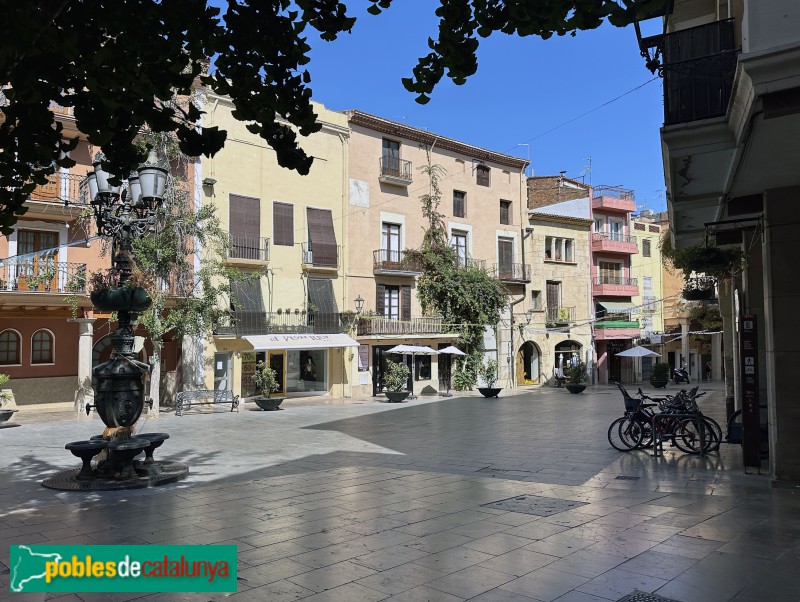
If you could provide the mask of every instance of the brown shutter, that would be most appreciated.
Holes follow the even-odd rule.
[[[400,286],[400,316],[402,321],[411,321],[411,286],[407,285]]]
[[[338,267],[338,250],[333,225],[332,214],[330,210],[315,209],[309,207],[307,210],[309,250],[312,250],[313,265]]]
[[[241,258],[255,258],[259,257],[260,241],[260,202],[258,198],[240,196],[231,194],[229,205],[229,231],[232,247],[230,256]]]
[[[273,242],[276,245],[289,246],[294,246],[294,232],[293,205],[287,203],[273,202]]]
[[[547,291],[547,304],[548,310],[555,309],[559,307],[560,303],[559,295],[560,283],[548,282],[546,283]]]
[[[500,239],[498,241],[499,270],[501,277],[510,278],[513,276],[513,242],[508,240]]]
[[[385,314],[385,285],[381,284],[376,284],[376,315],[383,317]]]

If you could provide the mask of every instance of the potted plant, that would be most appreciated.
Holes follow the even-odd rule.
[[[502,389],[494,386],[497,380],[498,365],[496,360],[490,359],[485,364],[481,364],[478,369],[479,374],[484,382],[485,386],[483,387],[479,387],[478,390],[484,397],[489,398],[498,397],[499,393]]]
[[[285,397],[272,396],[275,392],[279,391],[281,387],[277,380],[277,376],[276,371],[269,367],[266,362],[262,361],[257,363],[255,371],[253,375],[253,381],[261,395],[253,399],[260,409],[267,411],[277,410]]]
[[[5,422],[10,419],[13,413],[17,412],[16,405],[13,395],[10,389],[2,389],[0,392],[0,424]],[[0,374],[0,388],[7,384],[10,378],[7,374]]]
[[[665,388],[669,380],[670,369],[669,364],[662,362],[658,362],[652,365],[652,370],[649,382],[655,388]]]
[[[408,366],[403,362],[394,362],[387,359],[387,368],[384,380],[384,384],[386,389],[385,394],[389,401],[395,403],[404,401],[410,395],[410,391],[404,390],[406,386],[410,372]]]
[[[564,375],[567,380],[564,386],[573,394],[580,393],[586,389],[589,378],[587,368],[587,364],[581,360],[577,360],[574,364],[569,364],[563,369]]]

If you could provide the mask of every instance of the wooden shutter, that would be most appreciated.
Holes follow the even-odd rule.
[[[465,217],[465,193],[460,191],[453,191],[453,217]]]
[[[513,275],[513,241],[506,239],[498,239],[498,248],[499,270],[501,278],[511,278]]]
[[[406,321],[411,321],[411,285],[404,285],[400,287],[400,304],[401,320]]]
[[[548,310],[558,308],[560,304],[560,283],[556,282],[546,282],[547,292],[547,304]]]
[[[309,248],[313,254],[313,265],[338,267],[338,250],[333,225],[332,214],[330,210],[317,209],[308,207],[307,211]]]
[[[477,168],[477,185],[488,186],[490,185],[490,168],[480,164]]]
[[[385,285],[381,284],[376,284],[376,312],[378,316],[383,317],[385,314]]]
[[[294,232],[293,205],[287,203],[273,202],[273,242],[276,245],[289,246],[294,246]]]
[[[260,241],[260,202],[258,198],[240,196],[231,194],[229,205],[229,231],[232,247],[230,252],[232,257],[250,259],[259,257]]]

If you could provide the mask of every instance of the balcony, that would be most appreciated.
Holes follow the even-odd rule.
[[[737,63],[738,51],[735,45],[734,19],[728,19],[687,29],[664,35],[660,42],[663,58],[662,70],[664,79],[664,120],[665,126],[724,116],[729,103]]]
[[[58,172],[48,177],[47,183],[39,185],[32,191],[28,199],[29,214],[33,215],[52,211],[52,207],[43,205],[59,204],[64,206],[60,211],[68,213],[72,217],[76,217],[89,205],[88,187],[85,176],[77,174],[63,174]]]
[[[394,319],[381,316],[365,316],[357,318],[357,336],[379,335],[383,336],[396,335],[436,335],[448,332],[443,323],[441,316],[423,316],[413,317],[409,320]]]
[[[636,237],[610,232],[592,232],[592,252],[632,254],[638,253],[638,249]]]
[[[412,173],[412,162],[389,156],[388,156],[384,156],[379,159],[379,181],[383,183],[406,187],[411,184],[413,180]]]
[[[521,284],[531,282],[530,270],[530,266],[519,263],[503,264],[494,263],[492,275],[497,278],[502,282],[510,284]]]
[[[576,322],[575,321],[575,315],[576,307],[554,307],[552,308],[547,308],[546,313],[546,325],[564,325]]]
[[[339,269],[339,246],[331,244],[320,244],[314,245],[313,251],[311,243],[302,243],[301,247],[302,261],[302,266],[303,270],[335,271]]]
[[[86,264],[61,262],[51,263],[40,259],[36,261],[22,263],[18,262],[0,266],[0,293],[8,292],[76,294],[86,294]]]
[[[224,322],[214,328],[214,333],[218,336],[230,336],[234,333],[238,336],[247,336],[273,334],[331,334],[347,332],[353,322],[353,317],[351,313],[310,313],[303,311],[293,312],[257,312],[240,311],[231,313],[230,322]]]
[[[592,207],[593,210],[607,211],[628,213],[636,211],[636,204],[633,190],[623,188],[616,186],[600,186],[595,188],[593,192]]]
[[[593,296],[621,296],[630,297],[639,295],[638,279],[613,276],[594,277],[592,291]]]
[[[410,253],[404,249],[404,251],[385,249],[373,250],[373,273],[378,275],[408,276],[412,277],[422,273],[422,262],[419,253]]]
[[[229,234],[230,247],[227,250],[227,263],[245,266],[251,266],[265,264],[269,262],[269,252],[270,250],[269,239],[265,237],[258,237],[234,234]]]
[[[486,261],[469,257],[465,257],[456,255],[456,267],[465,268],[473,268],[481,270],[486,270]]]

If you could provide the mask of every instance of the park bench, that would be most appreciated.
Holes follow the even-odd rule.
[[[224,405],[231,404],[231,412],[239,406],[239,395],[233,395],[232,390],[220,389],[217,390],[206,390],[182,391],[177,394],[175,412],[176,416],[182,416],[185,409],[192,406],[220,404]]]

